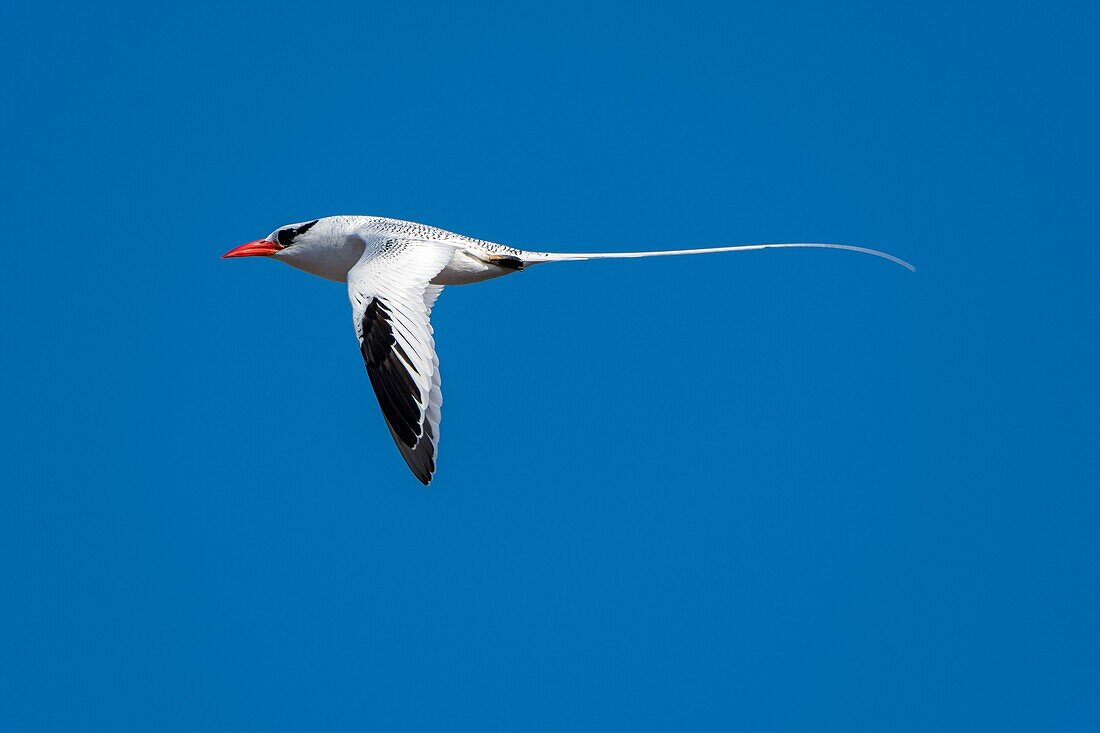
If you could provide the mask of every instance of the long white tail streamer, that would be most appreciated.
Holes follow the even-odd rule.
[[[531,253],[537,255],[531,262],[548,261],[575,261],[601,259],[609,259],[688,255],[786,248],[813,248],[847,250],[872,255],[888,260],[915,272],[916,268],[909,263],[893,255],[877,250],[851,245],[824,243],[766,243],[711,248],[659,251],[600,253]]]

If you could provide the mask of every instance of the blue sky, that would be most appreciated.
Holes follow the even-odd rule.
[[[588,2],[536,6],[192,3],[177,7],[6,4],[1,12],[4,251],[0,529],[0,728],[13,731],[134,730],[1095,730],[1100,723],[1100,600],[1097,477],[1097,9],[1085,5],[905,3],[614,6]],[[439,475],[428,490],[410,476],[387,435],[355,345],[344,288],[267,261],[219,261],[226,249],[291,222],[342,212],[407,218],[522,247],[584,251],[692,247],[756,241],[838,241],[884,248],[917,264],[915,275],[877,259],[839,252],[759,252],[704,258],[563,264],[443,294],[434,314],[445,396]]]

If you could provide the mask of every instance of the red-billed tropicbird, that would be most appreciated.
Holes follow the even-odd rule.
[[[698,254],[780,248],[823,248],[849,250],[878,256],[913,270],[911,265],[887,253],[850,245],[815,243],[757,244],[686,250],[616,253],[558,253],[527,251],[407,221],[367,216],[333,216],[281,227],[263,239],[249,242],[226,253],[223,257],[267,256],[326,279],[347,283],[355,330],[369,378],[392,436],[412,472],[426,486],[435,472],[442,398],[439,367],[430,320],[431,309],[444,286],[475,283],[518,272],[537,264],[562,261]]]

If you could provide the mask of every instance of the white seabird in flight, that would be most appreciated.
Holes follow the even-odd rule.
[[[326,279],[347,283],[353,321],[368,376],[396,445],[415,476],[427,486],[435,472],[442,398],[439,368],[430,321],[431,310],[444,286],[475,283],[518,272],[538,264],[563,261],[699,254],[781,248],[821,248],[847,250],[878,256],[912,270],[908,263],[887,253],[850,245],[818,243],[753,244],[702,249],[615,253],[558,253],[527,251],[487,241],[470,238],[430,226],[388,218],[364,216],[333,216],[281,227],[263,239],[248,242],[226,253],[223,258],[267,256]]]

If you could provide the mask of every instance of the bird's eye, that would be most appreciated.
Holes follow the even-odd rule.
[[[318,220],[314,220],[295,227],[290,227],[279,230],[276,236],[277,242],[285,247],[290,246],[296,237],[304,233],[317,223]]]

